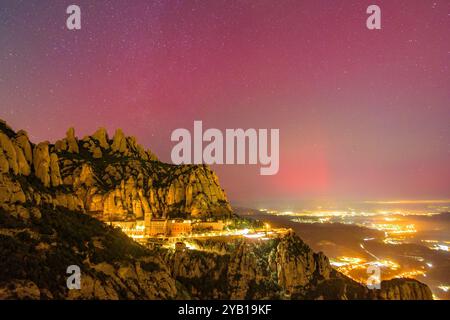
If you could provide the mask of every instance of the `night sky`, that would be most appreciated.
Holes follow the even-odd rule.
[[[16,130],[25,129],[33,142],[45,140],[54,141],[64,136],[68,127],[73,126],[80,138],[104,125],[111,134],[119,127],[168,162],[173,144],[169,136],[176,127],[192,129],[194,120],[202,120],[204,128],[280,128],[280,172],[274,176],[259,176],[259,166],[214,166],[231,201],[244,204],[311,199],[433,199],[450,197],[450,1],[396,0],[233,1],[229,0],[193,1],[87,1],[1,0],[0,8],[0,116]],[[82,30],[69,32],[66,27],[66,7],[74,3],[81,7]],[[366,27],[366,8],[372,4],[380,5],[382,12],[382,30],[369,31]]]

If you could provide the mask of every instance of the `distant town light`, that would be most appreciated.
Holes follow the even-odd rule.
[[[440,285],[442,286],[438,286],[438,288],[445,292],[448,292],[450,290],[450,286],[448,285]]]

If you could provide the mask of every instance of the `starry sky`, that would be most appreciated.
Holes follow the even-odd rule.
[[[192,131],[194,120],[202,120],[204,128],[280,128],[280,171],[274,176],[259,176],[259,166],[213,166],[232,203],[251,205],[308,199],[428,199],[450,198],[450,1],[394,0],[307,0],[250,1],[238,0],[190,1],[168,0],[159,1],[45,0],[1,0],[0,7],[0,116],[15,129],[25,129],[33,142],[45,140],[54,141],[64,136],[68,127],[73,126],[80,138],[103,126],[112,134],[119,126],[127,134],[136,136],[140,143],[169,163],[172,146],[170,135],[175,128],[187,128]],[[69,32],[66,27],[66,7],[74,3],[81,7],[82,30]],[[366,28],[366,8],[373,3],[379,5],[382,12],[382,30],[371,31]]]

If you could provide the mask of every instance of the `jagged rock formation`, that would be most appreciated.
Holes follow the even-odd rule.
[[[274,239],[263,243],[241,240],[223,245],[222,253],[217,253],[216,245],[196,243],[204,250],[200,253],[196,251],[183,251],[167,252],[164,259],[169,267],[173,277],[183,284],[191,297],[201,299],[335,299],[341,300],[356,299],[404,300],[415,299],[432,299],[431,291],[427,286],[415,280],[407,279],[396,279],[382,282],[380,290],[371,290],[334,270],[329,263],[328,258],[321,253],[315,253],[299,238],[295,234],[291,233],[279,239]]]
[[[332,270],[328,260],[322,253],[315,253],[305,244],[294,237],[287,237],[285,241],[282,242],[278,245],[275,257],[272,260],[276,268],[278,283],[290,293],[297,291],[299,287],[303,287],[312,281],[312,280],[316,275],[320,275],[324,279],[329,279]]]
[[[377,298],[385,300],[432,300],[433,298],[432,293],[429,287],[418,281],[413,279],[393,279],[388,281],[383,281],[381,284],[381,289],[377,293]]]
[[[0,208],[0,287],[0,299],[223,299],[433,299],[427,286],[414,280],[402,279],[383,281],[381,290],[370,290],[332,269],[326,257],[315,253],[294,234],[289,234],[279,239],[257,243],[250,240],[237,240],[233,242],[199,243],[200,251],[181,250],[177,251],[159,248],[149,250],[135,243],[119,230],[108,226],[85,214],[44,205],[39,208],[33,208],[28,216],[15,215]],[[66,267],[74,264],[81,267],[81,290],[68,290],[66,284]]]
[[[61,207],[55,208],[44,205],[40,209],[32,208],[27,216],[13,214],[0,208],[0,270],[0,300],[7,299],[176,299],[178,294],[177,283],[171,276],[166,265],[158,255],[153,255],[118,230],[112,228],[85,214],[70,211]],[[67,269],[71,265],[79,265],[82,273],[80,290],[68,290],[66,285]]]
[[[46,141],[35,145],[30,142],[24,130],[16,133],[3,122],[0,122],[0,173],[5,174],[0,181],[0,196],[3,200],[1,206],[6,207],[45,203],[95,214],[105,220],[141,219],[146,215],[157,218],[194,216],[201,217],[231,214],[231,209],[224,192],[219,185],[218,178],[209,167],[192,165],[180,166],[169,165],[158,161],[155,155],[138,144],[134,137],[126,137],[120,128],[115,133],[113,139],[109,139],[106,129],[101,128],[92,135],[79,140],[76,136],[73,127],[68,130],[65,138],[57,141],[54,145]]]

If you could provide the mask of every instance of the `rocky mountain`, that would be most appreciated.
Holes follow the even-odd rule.
[[[135,139],[124,135],[119,129],[111,140],[104,129],[80,140],[76,138],[73,129],[69,129],[65,138],[53,144],[47,142],[36,144],[31,143],[24,131],[15,132],[2,121],[0,127],[0,257],[0,299],[262,299],[432,299],[431,290],[425,285],[412,279],[397,279],[383,282],[381,290],[370,290],[332,269],[326,255],[313,252],[296,234],[290,233],[280,238],[262,242],[240,239],[229,241],[212,240],[196,241],[197,250],[174,250],[157,247],[146,248],[133,241],[119,230],[105,224],[95,217],[105,219],[138,219],[147,214],[157,217],[202,217],[231,215],[231,208],[215,174],[206,166],[175,166],[161,163],[154,155],[137,144]],[[81,266],[81,290],[68,290],[66,284],[66,268],[71,265]]]
[[[383,282],[380,290],[370,290],[339,273],[331,267],[327,258],[322,253],[315,253],[293,233],[278,239],[260,243],[240,239],[232,242],[206,241],[197,243],[199,250],[172,250],[159,248],[147,249],[134,242],[119,230],[113,228],[86,214],[45,205],[38,208],[32,208],[30,217],[16,216],[0,208],[0,269],[0,299],[420,299],[432,299],[431,290],[425,285],[412,279],[397,279]],[[66,286],[66,267],[76,264],[81,267],[81,290],[68,290]]]
[[[321,253],[316,253],[298,237],[293,232],[280,238],[261,243],[238,240],[232,243],[221,244],[221,251],[217,249],[218,244],[210,241],[205,243],[197,242],[202,252],[194,251],[168,252],[163,256],[172,276],[183,285],[192,298],[199,299],[297,299],[320,300],[326,299],[341,300],[355,299],[362,300],[372,299],[387,300],[427,300],[432,299],[432,293],[426,285],[412,279],[397,279],[381,282],[381,290],[371,290],[338,272],[332,268],[327,257]]]
[[[32,144],[24,131],[15,132],[4,123],[0,121],[0,204],[6,208],[14,208],[18,212],[24,213],[24,204],[38,205],[49,204],[92,214],[107,220],[142,219],[146,213],[155,218],[178,217],[201,217],[227,215],[231,214],[231,208],[214,172],[208,166],[196,165],[175,166],[160,162],[152,152],[139,145],[134,137],[126,137],[119,128],[110,140],[105,129],[100,129],[93,134],[80,140],[75,136],[74,129],[69,129],[65,138],[53,144],[46,142]]]

